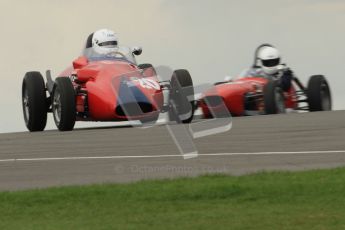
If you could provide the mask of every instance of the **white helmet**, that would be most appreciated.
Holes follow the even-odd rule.
[[[117,50],[118,46],[118,39],[116,34],[114,31],[106,29],[101,29],[89,35],[88,39],[87,40],[86,48],[92,48],[95,53],[102,55],[106,55],[111,53]]]
[[[263,71],[267,74],[271,75],[277,73],[279,69],[280,61],[280,55],[279,51],[275,48],[270,46],[263,46],[258,52],[257,58],[259,62],[258,63],[259,67],[261,67]]]

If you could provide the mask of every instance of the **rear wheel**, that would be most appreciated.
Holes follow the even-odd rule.
[[[310,78],[310,79],[308,83],[307,94],[307,98],[309,107],[309,111],[313,112],[314,111],[328,111],[332,109],[331,91],[330,90],[328,83],[324,76],[320,75],[315,75]]]
[[[47,101],[45,85],[42,75],[38,72],[27,72],[24,77],[22,88],[22,101],[23,113],[26,126],[30,132],[43,131],[46,125],[47,119]]]
[[[76,109],[75,96],[75,92],[74,88],[70,79],[65,77],[60,77],[56,79],[53,92],[52,103],[52,110],[54,118],[55,123],[57,127],[60,131],[68,131],[73,130],[75,124],[76,118]]]
[[[189,123],[193,120],[194,110],[194,91],[192,78],[187,70],[182,69],[180,70],[175,70],[171,79],[171,88],[170,97],[169,102],[170,100],[171,107],[169,111],[169,119],[178,123]]]
[[[268,114],[275,114],[284,113],[286,112],[285,105],[285,100],[284,96],[283,91],[280,87],[278,87],[276,82],[274,81],[269,81],[265,86],[263,92],[265,113]]]

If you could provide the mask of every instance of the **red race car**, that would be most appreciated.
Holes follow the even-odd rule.
[[[40,72],[26,72],[22,87],[22,103],[25,123],[29,131],[43,131],[46,125],[47,113],[53,113],[55,124],[60,131],[67,131],[73,129],[76,121],[117,121],[138,120],[152,123],[156,121],[160,113],[168,111],[171,118],[179,122],[187,123],[192,120],[194,111],[192,106],[194,93],[192,78],[187,70],[177,70],[173,72],[169,80],[160,81],[154,68],[149,64],[136,65],[134,54],[137,52],[141,53],[141,50],[124,47],[119,47],[117,51],[108,56],[97,56],[85,49],[84,55],[73,61],[73,65],[64,71],[53,81],[50,75],[50,71],[47,71],[46,84]],[[191,102],[186,106],[186,101]]]
[[[236,79],[216,83],[213,89],[205,92],[198,102],[198,106],[202,109],[204,117],[208,118],[213,116],[213,111],[217,111],[219,115],[222,112],[217,110],[224,107],[219,106],[223,101],[232,116],[239,116],[265,114],[273,114],[284,113],[288,110],[319,111],[331,110],[332,105],[330,88],[328,83],[324,76],[320,75],[313,75],[310,79],[306,88],[296,77],[293,77],[292,84],[289,90],[285,92],[280,88],[277,80],[263,77],[257,77],[243,76]]]

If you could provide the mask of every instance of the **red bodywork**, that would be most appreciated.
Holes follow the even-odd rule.
[[[163,95],[153,68],[143,70],[139,69],[138,66],[126,61],[116,60],[107,60],[90,62],[84,57],[80,57],[73,62],[73,67],[69,67],[58,76],[61,77],[71,77],[71,79],[76,91],[76,100],[77,120],[108,121],[139,120],[155,116],[160,113],[163,103]],[[129,116],[120,109],[132,103],[137,103],[143,112],[139,114],[132,114]],[[131,83],[130,89],[136,100],[128,100],[128,87],[123,81]],[[156,84],[147,85],[138,79],[144,79],[150,79],[148,83],[153,82]]]
[[[264,106],[262,98],[263,88],[268,83],[268,79],[260,77],[244,77],[229,82],[225,82],[220,84],[215,85],[213,89],[205,92],[199,103],[205,117],[211,117],[210,109],[211,107],[214,112],[224,107],[219,105],[219,99],[217,104],[212,103],[212,97],[220,97],[229,111],[233,116],[242,116],[246,115],[246,100],[248,100],[248,95],[254,96],[256,98],[255,102],[255,109],[258,113],[262,113],[264,109]],[[291,109],[296,109],[298,105],[297,101],[296,90],[295,86],[293,85],[288,92],[284,92],[285,100],[285,107]],[[208,103],[206,103],[206,98],[209,98]]]

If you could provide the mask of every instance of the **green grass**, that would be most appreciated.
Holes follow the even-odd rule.
[[[146,181],[130,184],[79,186],[15,192],[0,192],[0,229],[65,229],[175,229],[268,229],[345,229],[345,168],[338,169],[292,173],[284,172],[262,173],[239,177],[221,176],[204,176],[196,178],[185,178],[173,180]]]

